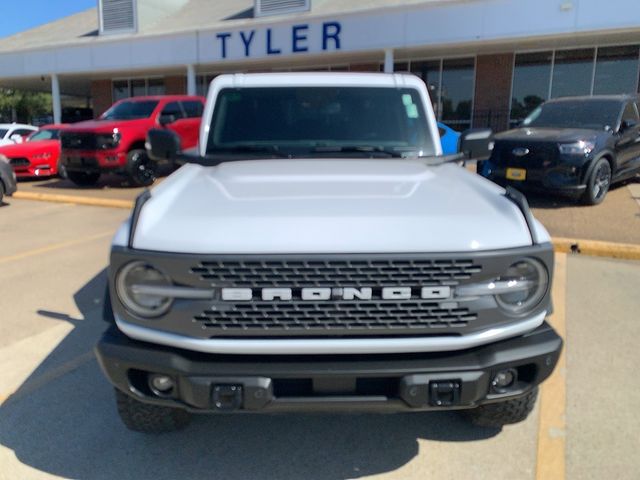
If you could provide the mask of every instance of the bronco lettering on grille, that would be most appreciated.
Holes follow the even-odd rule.
[[[342,288],[303,288],[295,291],[290,288],[264,288],[260,289],[242,288],[221,288],[221,297],[222,301],[250,301],[254,299],[260,299],[264,301],[285,301],[298,300],[308,301],[329,300],[371,300],[373,296],[373,289],[369,287],[359,288],[348,287]],[[380,288],[378,294],[383,300],[410,300],[415,297],[411,287],[396,286]],[[448,299],[451,295],[451,288],[447,286],[420,287],[419,298],[431,300]]]

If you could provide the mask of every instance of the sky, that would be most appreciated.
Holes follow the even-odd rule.
[[[0,38],[8,36],[52,21],[96,6],[98,0],[22,0],[9,2],[5,0],[2,6],[2,13],[0,16]]]

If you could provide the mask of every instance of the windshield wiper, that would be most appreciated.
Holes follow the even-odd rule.
[[[317,146],[312,149],[312,152],[317,153],[369,153],[386,155],[389,157],[394,157],[401,158],[404,156],[402,151],[398,151],[380,146],[370,146],[366,145],[362,146]]]
[[[223,147],[218,147],[210,149],[207,153],[209,155],[214,154],[253,153],[266,153],[281,158],[289,158],[291,154],[280,151],[278,146],[274,145],[235,145],[237,146]]]

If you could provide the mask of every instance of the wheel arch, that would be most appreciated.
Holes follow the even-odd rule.
[[[613,178],[617,169],[617,165],[616,156],[614,152],[610,150],[605,150],[601,152],[590,161],[588,162],[587,167],[585,171],[583,179],[584,183],[586,183],[590,177],[596,164],[599,160],[603,158],[607,160],[611,168],[611,174]]]
[[[145,140],[136,140],[131,143],[127,149],[128,154],[129,153],[133,150],[142,149],[142,150],[146,150],[145,144]]]

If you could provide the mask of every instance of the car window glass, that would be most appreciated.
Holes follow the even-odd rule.
[[[176,119],[180,119],[184,117],[182,109],[179,102],[169,102],[162,110],[161,115],[172,115]]]
[[[7,129],[0,129],[0,139],[4,138],[6,135],[8,131]]]
[[[623,113],[622,120],[630,120],[635,122],[638,123],[639,119],[640,119],[634,103],[632,102],[631,102],[627,104]]]
[[[187,118],[194,118],[201,117],[203,112],[203,103],[196,101],[186,101],[182,103]]]
[[[25,129],[17,129],[11,134],[17,134],[21,136],[26,136],[31,134],[35,130]]]
[[[59,130],[45,129],[45,130],[41,130],[37,132],[30,136],[29,141],[37,141],[44,140],[59,139]]]

